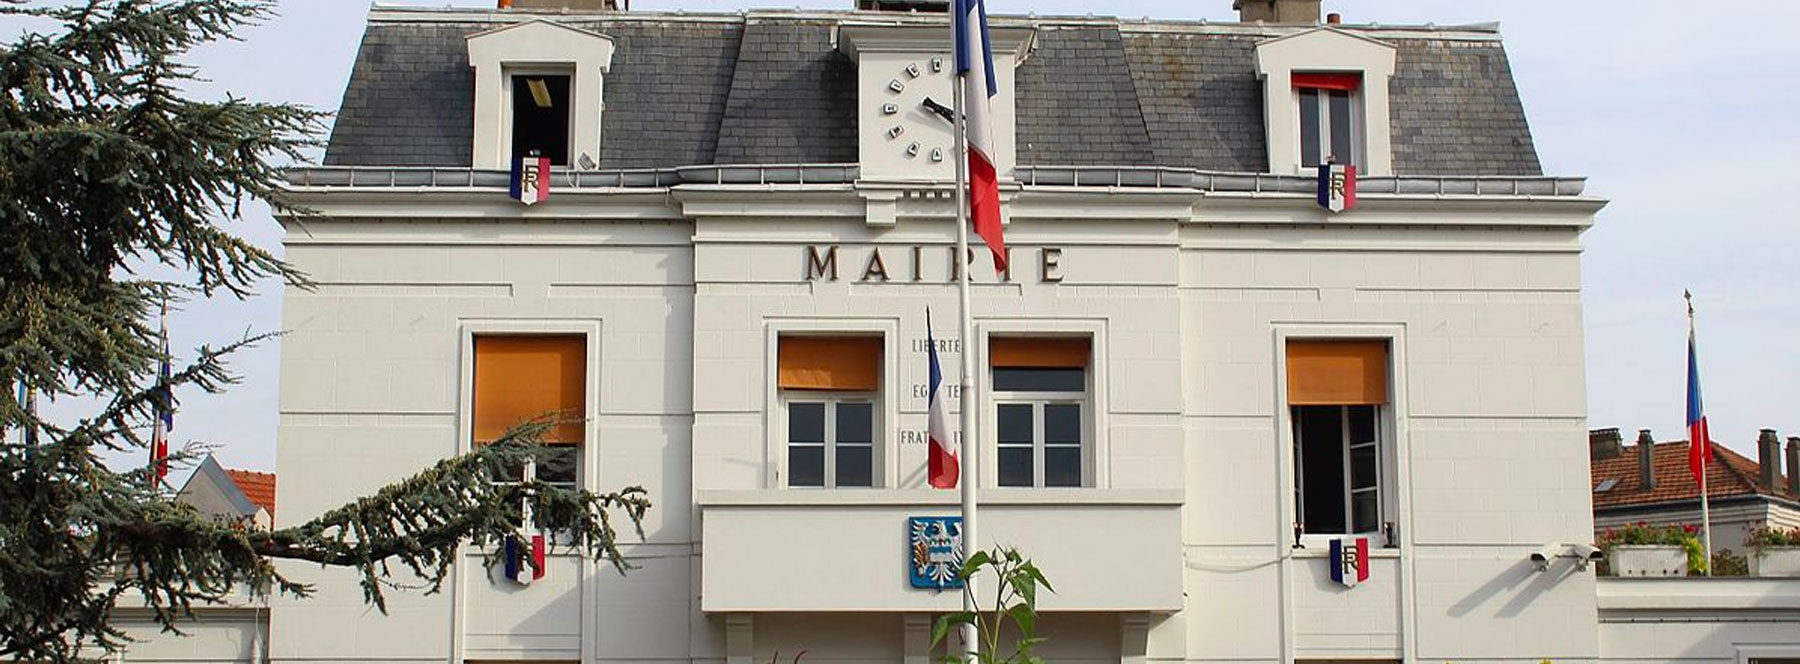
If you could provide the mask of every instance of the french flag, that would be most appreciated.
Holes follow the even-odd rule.
[[[1687,399],[1687,420],[1690,441],[1689,458],[1690,470],[1697,482],[1701,481],[1707,464],[1711,462],[1711,444],[1707,421],[1704,412],[1697,367],[1696,346],[1694,332],[1691,326],[1688,342]]]
[[[546,543],[543,533],[536,533],[527,540],[516,535],[508,535],[505,540],[504,555],[504,572],[508,578],[521,585],[528,585],[544,576]]]
[[[948,415],[944,401],[942,373],[934,339],[931,332],[930,313],[927,308],[927,333],[929,368],[928,417],[928,481],[933,488],[949,489],[957,487],[960,465],[956,451],[952,447]]]
[[[992,97],[998,94],[984,0],[956,0],[952,16],[955,39],[954,47],[957,73],[963,78],[970,195],[970,211],[974,230],[986,242],[993,254],[996,272],[1007,270],[1007,256],[1002,235],[1001,213],[990,106]]]
[[[1353,587],[1369,579],[1368,559],[1368,539],[1360,537],[1348,542],[1342,539],[1334,539],[1330,541],[1330,557],[1331,561],[1330,576],[1332,580],[1346,587]]]
[[[1319,205],[1333,212],[1342,212],[1355,206],[1357,202],[1356,191],[1356,167],[1352,165],[1325,163],[1318,166],[1318,188],[1317,197]]]
[[[529,206],[547,200],[549,192],[550,170],[550,158],[536,155],[523,157],[516,162],[511,172],[509,189],[511,197]]]

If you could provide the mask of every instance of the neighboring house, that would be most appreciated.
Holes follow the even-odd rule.
[[[221,521],[244,524],[266,529],[272,528],[275,504],[276,474],[223,468],[210,453],[177,493],[177,500]]]
[[[1637,442],[1627,449],[1617,428],[1590,431],[1590,454],[1596,534],[1612,527],[1643,521],[1654,524],[1701,524],[1700,487],[1689,467],[1689,441],[1656,442],[1648,430],[1640,431]],[[1786,528],[1800,527],[1800,437],[1788,438],[1786,449],[1787,473],[1782,473],[1783,457],[1779,438],[1773,430],[1764,430],[1757,442],[1760,460],[1751,460],[1714,441],[1714,463],[1708,466],[1707,483],[1714,550],[1727,549],[1744,555],[1746,534],[1753,528],[1763,523]]]
[[[556,453],[521,472],[588,490],[645,485],[656,507],[623,546],[635,566],[626,575],[558,546],[538,580],[516,584],[470,548],[440,593],[389,588],[384,613],[364,606],[354,572],[293,561],[280,568],[315,595],[269,600],[271,662],[581,662],[585,664],[753,664],[797,656],[818,664],[928,664],[934,617],[960,608],[959,592],[914,587],[944,577],[950,545],[910,519],[955,516],[958,494],[926,486],[929,337],[952,386],[966,357],[978,373],[979,394],[943,390],[949,410],[974,409],[979,421],[980,547],[1019,546],[1055,583],[1042,599],[1042,656],[1057,663],[1481,662],[1730,661],[1800,654],[1800,582],[1667,588],[1598,580],[1576,553],[1593,534],[1586,456],[1580,238],[1604,204],[1578,178],[1543,174],[1497,27],[1322,23],[1317,0],[1243,0],[1241,23],[996,15],[992,153],[1003,193],[1011,271],[956,257],[955,141],[935,106],[952,100],[946,2],[870,0],[871,9],[666,13],[595,10],[551,0],[511,9],[374,7],[321,166],[291,171],[292,200],[317,214],[288,222],[284,256],[317,284],[285,294],[277,464],[284,521],[300,522],[493,439],[521,418],[555,410],[587,415],[546,435]],[[1329,157],[1357,168],[1355,209],[1333,214],[1319,205],[1319,163]],[[528,207],[509,198],[509,169],[531,152],[552,162],[548,198]],[[956,274],[974,278],[972,337],[958,338]]]

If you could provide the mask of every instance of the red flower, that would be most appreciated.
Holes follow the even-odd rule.
[[[1647,522],[1642,520],[1640,520],[1635,524],[1639,527],[1645,527],[1647,526]]]
[[[1686,533],[1692,534],[1697,531],[1696,527],[1691,524],[1684,524],[1683,528]]]

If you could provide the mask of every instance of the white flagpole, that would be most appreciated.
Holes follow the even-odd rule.
[[[971,299],[968,229],[968,175],[966,123],[963,111],[965,100],[963,85],[966,74],[956,65],[952,79],[953,91],[954,156],[956,172],[955,198],[957,235],[957,249],[954,262],[958,267],[961,375],[959,381],[961,452],[960,468],[963,554],[965,560],[979,550],[976,525],[977,509],[976,485],[979,481],[977,403],[975,386],[974,339]],[[965,659],[972,664],[978,660],[978,630],[973,621],[961,628]],[[964,579],[963,610],[972,613],[977,611],[975,578]],[[966,14],[951,16],[952,45],[963,36],[954,33],[968,20]],[[961,2],[953,4],[953,12],[962,12]]]
[[[1698,480],[1702,510],[1702,537],[1705,554],[1706,576],[1712,576],[1712,546],[1710,534],[1710,502],[1707,486],[1707,469],[1710,456],[1710,440],[1696,441],[1690,440],[1690,446],[1697,444],[1701,445],[1700,465],[1701,469]],[[1695,315],[1690,291],[1684,291],[1684,298],[1687,303],[1688,320],[1690,329],[1690,361],[1697,364],[1697,339],[1695,333]],[[1696,374],[1694,380],[1697,384],[1697,365],[1693,370]],[[1694,437],[1690,426],[1690,438]],[[1689,390],[1696,389],[1693,385]]]

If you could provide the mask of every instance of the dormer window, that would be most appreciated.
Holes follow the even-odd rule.
[[[1300,130],[1300,155],[1302,168],[1313,168],[1325,162],[1361,166],[1360,153],[1362,119],[1360,111],[1360,74],[1326,73],[1293,73],[1292,78],[1294,84]]]
[[[566,75],[528,74],[511,76],[512,111],[511,134],[511,155],[514,160],[533,155],[548,157],[552,165],[565,166],[570,163],[571,105],[570,77]]]
[[[1388,43],[1334,27],[1319,27],[1260,42],[1256,48],[1257,69],[1264,82],[1265,120],[1269,173],[1306,174],[1328,161],[1357,166],[1359,176],[1392,176],[1391,123],[1389,113],[1389,80],[1394,72],[1395,48]]]
[[[613,39],[605,35],[540,18],[471,35],[467,39],[470,66],[475,70],[473,166],[477,168],[507,170],[534,150],[557,166],[599,164],[604,81],[614,53]]]

